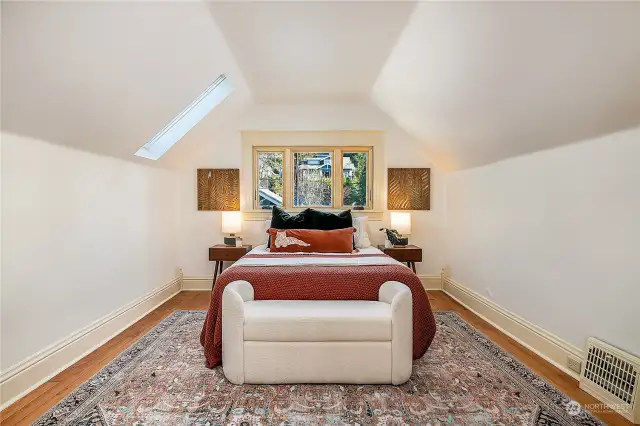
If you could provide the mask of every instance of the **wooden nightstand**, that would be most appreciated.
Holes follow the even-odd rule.
[[[222,273],[223,263],[224,261],[232,262],[238,260],[252,249],[252,245],[244,245],[241,247],[230,246],[222,244],[219,244],[209,248],[209,261],[216,261],[212,287],[214,286],[219,272]]]
[[[402,262],[406,262],[408,266],[416,273],[415,262],[422,262],[422,250],[420,247],[413,245],[408,245],[404,247],[397,247],[385,248],[384,245],[379,245],[378,249],[382,251],[386,254],[398,261]]]

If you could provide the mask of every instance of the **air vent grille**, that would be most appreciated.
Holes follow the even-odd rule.
[[[585,378],[589,379],[627,403],[631,405],[634,401],[634,394],[638,373],[633,365],[605,351],[595,347],[589,348],[585,369]]]
[[[640,421],[640,406],[638,402],[640,374],[640,360],[636,357],[606,343],[594,338],[588,338],[587,351],[580,382],[580,387],[603,401],[609,404],[626,417],[635,422]]]

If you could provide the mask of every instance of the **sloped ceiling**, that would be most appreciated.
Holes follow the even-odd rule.
[[[240,117],[252,102],[301,104],[372,101],[406,131],[421,141],[437,166],[452,170],[475,166],[592,137],[640,124],[640,3],[636,2],[231,2],[140,2],[2,2],[2,129],[90,151],[138,161],[132,154],[191,102],[220,74],[226,73],[238,89],[207,118],[206,134],[213,134],[216,126]],[[188,157],[189,137],[167,154],[168,158]],[[217,144],[199,131],[198,138]]]
[[[477,166],[510,157],[577,141],[640,124],[640,2],[423,2],[418,5],[372,90],[374,101],[403,127],[435,151],[447,154],[446,168],[455,169]]]
[[[249,97],[249,90],[205,3],[195,2],[2,2],[2,129],[8,131],[94,152],[134,160],[133,154],[206,89],[220,74],[225,73],[236,87],[235,98]]]
[[[254,98],[260,102],[276,102],[353,101],[368,100],[371,89],[397,38],[407,22],[415,3],[406,1],[396,2],[309,2],[210,2],[210,7],[253,91]]]

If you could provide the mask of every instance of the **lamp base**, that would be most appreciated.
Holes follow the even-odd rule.
[[[224,244],[230,246],[236,246],[237,241],[237,237],[233,234],[232,234],[228,237],[224,237]]]

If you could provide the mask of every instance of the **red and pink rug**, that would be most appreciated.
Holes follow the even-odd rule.
[[[437,330],[435,340],[423,358],[415,361],[411,380],[402,386],[377,385],[233,385],[226,380],[220,367],[211,370],[206,368],[199,335],[205,315],[203,311],[178,311],[171,315],[87,382],[39,419],[34,425],[220,425],[224,424],[247,425],[275,424],[280,425],[358,424],[365,425],[453,425],[604,425],[544,380],[537,376],[452,312],[436,312]]]

